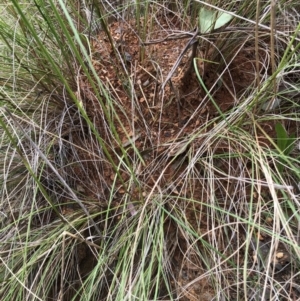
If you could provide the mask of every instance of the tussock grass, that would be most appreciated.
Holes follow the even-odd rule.
[[[280,2],[273,6],[273,1],[257,2],[257,7],[250,1],[223,3],[219,1],[135,1],[112,2],[108,1],[47,1],[22,2],[5,0],[1,8],[0,31],[1,80],[0,97],[0,185],[0,295],[2,300],[218,300],[292,300],[299,296],[299,162],[299,20],[296,1]],[[159,92],[161,106],[158,118],[149,103],[150,120],[157,122],[156,133],[144,113],[144,104],[139,101],[140,93],[146,98],[147,89],[141,82],[137,91],[132,73],[136,70],[111,32],[110,25],[114,20],[133,29],[140,42],[139,63],[152,63],[161,86],[166,78],[164,67],[148,50],[158,32],[184,35],[191,38],[198,23],[198,11],[201,7],[229,12],[234,16],[232,21],[219,30],[197,35],[197,54],[191,61],[192,73],[204,94],[189,116],[190,120],[198,116],[207,121],[191,129],[186,123],[170,141],[162,141],[164,111],[171,102],[163,97],[168,90]],[[126,110],[114,81],[103,81],[95,64],[95,42],[103,31],[112,48],[108,63],[116,71],[124,93],[131,102],[131,114]],[[234,74],[243,64],[241,56],[247,65],[247,85],[240,84]],[[224,110],[218,94],[220,87],[230,95],[232,106]],[[168,16],[176,17],[180,24],[178,32],[169,22],[165,27],[159,22]],[[280,139],[294,138],[294,146],[287,151],[281,147]],[[279,122],[286,131],[286,136],[274,130]],[[213,108],[214,114],[202,116],[204,107]],[[140,150],[137,139],[144,139],[146,147]],[[214,74],[210,83],[205,75],[209,72]],[[100,54],[98,64],[104,64]]]

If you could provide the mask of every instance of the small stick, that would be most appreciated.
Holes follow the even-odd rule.
[[[196,36],[197,36],[199,32],[198,27],[197,27],[193,36],[189,41],[188,43],[183,50],[176,61],[163,84],[162,83],[161,90],[163,91],[167,83],[172,77],[174,73],[178,67],[183,58],[183,57],[186,52],[190,47],[191,45],[195,44],[196,40]]]
[[[178,33],[174,33],[170,34],[166,37],[162,39],[159,39],[146,42],[142,42],[142,45],[145,46],[151,45],[153,44],[157,44],[172,40],[176,40],[185,39],[191,36],[194,37],[194,34],[191,32],[180,33],[182,32]]]
[[[174,86],[171,79],[170,78],[169,82],[171,90],[173,90],[175,97],[177,101],[177,109],[178,113],[179,125],[181,121],[181,117],[180,102],[180,96],[177,90]]]
[[[193,42],[192,47],[193,47],[192,50],[191,58],[190,63],[182,78],[183,83],[187,78],[191,72],[193,68],[193,63],[195,56],[196,58],[197,51],[197,47],[199,43],[200,42],[196,39],[197,40],[191,41]]]

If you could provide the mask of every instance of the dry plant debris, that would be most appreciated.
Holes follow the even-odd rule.
[[[92,50],[91,54],[93,65],[103,83],[110,92],[110,96],[118,103],[116,110],[120,120],[115,120],[115,125],[123,147],[129,146],[133,143],[143,157],[144,164],[140,165],[135,173],[144,180],[143,192],[133,187],[130,192],[136,199],[143,199],[151,193],[170,192],[170,208],[177,195],[209,201],[209,193],[203,190],[202,181],[195,181],[190,188],[183,180],[188,164],[185,155],[190,148],[195,150],[205,141],[205,134],[186,143],[200,128],[207,124],[207,131],[215,126],[208,122],[220,114],[202,88],[195,72],[186,73],[191,63],[191,47],[185,54],[171,77],[171,82],[165,82],[176,61],[192,37],[192,30],[184,39],[179,33],[177,38],[175,33],[181,30],[179,20],[173,15],[160,17],[159,23],[152,25],[151,32],[156,33],[149,37],[148,43],[143,46],[138,36],[135,21],[121,22],[114,22],[109,25],[110,33],[115,44],[113,48],[104,32],[99,32],[98,36],[91,41]],[[238,98],[255,80],[255,52],[253,47],[246,43],[232,57],[231,61],[221,78],[216,67],[219,63],[209,64],[200,57],[205,55],[205,49],[198,48],[197,68],[220,109],[224,113],[234,108]],[[179,235],[177,240],[180,247],[173,251],[171,260],[174,266],[174,279],[172,283],[180,300],[212,300],[214,292],[205,274],[205,270],[201,262],[191,254],[185,239]],[[103,134],[104,139],[110,140],[99,101],[92,93],[92,89],[82,74],[79,79],[80,92],[84,107],[91,119],[95,121],[98,131]],[[207,233],[209,216],[201,216],[201,226],[197,215],[202,210],[193,205],[184,208],[187,219],[199,233]],[[288,252],[280,249],[273,251],[276,266],[282,266],[280,262],[289,260]],[[219,154],[229,152],[229,146],[225,141],[213,146]],[[116,173],[108,167],[104,172],[105,178],[112,183]],[[279,282],[289,275],[288,268],[273,276]],[[265,132],[274,137],[274,125],[267,121],[264,127]],[[229,194],[234,193],[235,184],[224,180],[223,184]],[[121,187],[116,195],[116,203],[121,202],[122,196],[126,191],[119,182],[117,187]],[[260,244],[260,251],[267,257],[270,251],[268,244]],[[251,260],[251,255],[240,252],[239,260]],[[226,173],[229,168],[235,168],[232,160],[233,167],[221,163],[220,168]],[[257,249],[253,248],[253,262],[258,261]],[[263,137],[257,142],[263,145],[270,143]],[[221,249],[222,241],[220,237],[220,252],[227,253],[225,244]],[[121,171],[125,183],[129,177],[126,171]],[[116,141],[112,153],[121,151]],[[128,147],[128,156],[133,156],[132,148]],[[169,225],[169,232],[175,231],[175,226]],[[299,292],[292,288],[293,294],[299,296]],[[129,75],[131,82],[126,81],[125,74]],[[262,60],[268,59],[262,53]],[[217,189],[216,194],[224,193]],[[236,242],[236,247],[239,248],[240,242]],[[166,87],[161,89],[164,82]]]

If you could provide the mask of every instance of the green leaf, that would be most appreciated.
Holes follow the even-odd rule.
[[[219,28],[223,26],[231,20],[232,20],[233,16],[227,13],[216,11],[214,12],[210,10],[204,9],[206,8],[201,8],[199,12],[199,24],[200,32],[203,33],[208,33]]]
[[[296,136],[295,134],[291,134],[287,141],[287,143],[285,152],[288,156],[290,154],[294,147],[294,144],[296,140]]]
[[[286,155],[289,155],[293,149],[295,141],[296,141],[296,135],[294,134],[292,134],[289,136],[283,125],[281,123],[277,123],[275,126],[275,128],[277,136],[277,145],[280,150]]]
[[[281,123],[277,123],[275,126],[275,128],[277,136],[277,145],[279,149],[283,152],[284,152],[287,144],[288,136],[286,131],[284,127]]]

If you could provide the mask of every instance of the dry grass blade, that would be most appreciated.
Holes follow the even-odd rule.
[[[299,15],[296,1],[248,1],[223,2],[183,1],[54,1],[48,3],[5,1],[0,19],[0,52],[4,62],[0,69],[0,125],[0,250],[0,299],[4,301],[45,300],[75,301],[96,300],[255,300],[298,300],[300,275],[299,208],[300,157],[299,148]]]

